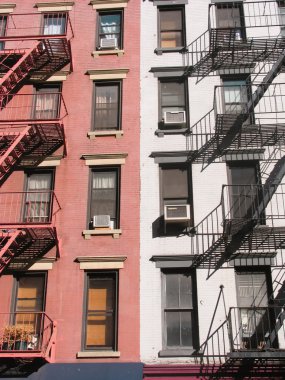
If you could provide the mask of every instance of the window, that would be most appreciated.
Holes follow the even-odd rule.
[[[90,213],[90,223],[94,228],[93,219],[94,216],[110,216],[110,228],[113,229],[119,228],[119,168],[112,168],[108,169],[104,168],[92,169],[91,182],[91,190]]]
[[[285,4],[280,2],[278,5],[279,5],[280,20],[281,32],[281,36],[284,37],[285,35]]]
[[[86,311],[84,331],[84,350],[109,350],[116,351],[117,347],[117,309],[118,287],[118,275],[117,271],[106,271],[98,272],[94,273],[87,273],[87,289],[85,301],[86,305],[85,309]]]
[[[42,172],[37,172],[27,173],[26,186],[25,198],[24,207],[24,222],[33,223],[46,223],[50,222],[51,218],[52,210],[52,203],[53,175],[53,171],[44,171]]]
[[[4,37],[6,33],[7,23],[7,16],[3,15],[0,15],[0,37]],[[0,50],[4,50],[5,46],[5,42],[4,41],[0,41]]]
[[[195,273],[181,269],[172,270],[164,270],[162,273],[162,302],[163,308],[162,312],[163,322],[163,350],[160,354],[167,353],[167,351],[177,351],[177,355],[179,356],[180,350],[197,347],[198,337],[198,331],[196,311],[197,311],[195,284]]]
[[[248,91],[247,82],[244,78],[244,80],[234,79],[228,80],[223,80],[224,92],[224,103],[225,113],[240,113],[245,107],[249,99],[249,95]]]
[[[94,82],[95,96],[94,119],[93,130],[120,130],[121,110],[121,81],[112,82],[108,82]]]
[[[52,13],[48,14],[44,14],[43,17],[43,34],[46,35],[61,35],[66,33],[66,18],[67,18],[65,13]]]
[[[14,311],[12,323],[24,328],[31,332],[32,338],[27,348],[21,347],[24,349],[36,349],[39,342],[39,335],[42,328],[43,318],[42,314],[40,312],[44,312],[45,306],[46,280],[46,273],[31,273],[23,275],[17,276],[15,280],[15,286]]]
[[[217,28],[220,29],[235,29],[235,40],[239,41],[240,40],[244,40],[246,36],[245,33],[244,15],[243,11],[243,7],[242,3],[234,2],[236,3],[223,3],[217,4],[216,12],[217,20]],[[225,30],[225,36],[229,35]]]
[[[55,84],[53,85],[44,85],[35,87],[34,102],[33,113],[32,117],[35,119],[39,119],[43,120],[50,119],[55,119],[59,117],[60,97],[60,85]]]
[[[261,189],[257,186],[261,184],[259,164],[258,161],[237,161],[235,162],[228,163],[230,188],[231,215],[233,219],[244,218],[246,215],[249,219],[252,216],[257,205],[262,202],[262,194]],[[260,222],[265,217],[264,212],[260,215],[261,219]]]
[[[186,125],[186,119],[188,118],[186,105],[188,97],[186,83],[184,80],[173,78],[175,79],[160,79],[160,118],[161,122],[159,123],[160,129],[178,129]]]
[[[262,348],[263,345],[270,330],[270,325],[274,330],[274,317],[271,313],[272,309],[268,309],[269,299],[269,295],[272,291],[270,271],[258,267],[256,270],[249,268],[241,268],[236,271],[237,299],[238,303],[238,317],[242,328],[240,333],[241,337],[241,346],[245,349]],[[273,344],[277,344],[276,340]]]
[[[185,45],[185,32],[184,11],[184,7],[173,7],[169,8],[158,8],[159,16],[159,47],[163,50],[174,50],[183,48]]]
[[[191,170],[189,166],[178,164],[161,165],[160,170],[161,198],[161,212],[164,216],[164,234],[174,234],[179,233],[188,227],[193,226],[192,190],[191,175]]]
[[[123,35],[122,31],[123,19],[123,12],[119,10],[117,11],[100,11],[98,15],[98,40],[97,44],[99,49],[123,49]]]

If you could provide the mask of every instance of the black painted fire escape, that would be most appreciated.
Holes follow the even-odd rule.
[[[275,258],[278,250],[284,248],[285,236],[285,186],[282,182],[285,174],[285,110],[283,100],[285,93],[285,84],[277,82],[278,75],[285,69],[285,46],[279,8],[282,2],[270,1],[258,1],[254,2],[234,2],[209,4],[209,29],[188,46],[188,51],[185,55],[185,76],[197,76],[197,83],[208,75],[231,73],[239,74],[250,73],[250,84],[239,85],[233,100],[231,94],[231,103],[225,100],[226,87],[215,86],[213,108],[192,126],[188,138],[189,162],[202,164],[202,170],[212,163],[227,160],[241,160],[253,157],[260,159],[261,179],[257,184],[224,185],[219,205],[192,229],[191,247],[193,262],[192,266],[208,268],[210,276],[227,263],[233,265],[234,260],[250,259],[261,260],[264,266],[264,258]],[[285,339],[285,305],[280,303],[268,307],[230,308],[223,322],[212,331],[212,322],[207,338],[199,349],[200,363],[218,363],[221,377],[226,374],[242,376],[241,365],[250,366],[258,359],[270,359],[274,363],[272,370],[280,373],[279,359],[285,357],[285,350],[278,350],[278,338]],[[225,18],[221,27],[217,18],[220,9],[224,17],[226,13],[229,18],[227,28]],[[264,362],[265,373],[268,370],[268,362]],[[246,327],[243,318],[245,314],[248,325]],[[240,20],[236,21],[238,12]],[[220,378],[217,371],[214,375]],[[218,302],[221,298],[222,288]]]

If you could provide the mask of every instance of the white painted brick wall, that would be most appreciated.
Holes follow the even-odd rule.
[[[152,224],[160,214],[159,191],[159,167],[150,156],[151,152],[158,151],[182,151],[187,150],[186,138],[181,135],[173,135],[160,138],[155,135],[158,125],[158,81],[149,70],[153,67],[178,66],[183,65],[182,55],[178,53],[169,53],[158,56],[153,52],[157,46],[157,8],[151,1],[144,1],[141,5],[141,23],[142,27],[141,50],[141,218],[141,325],[141,361],[148,363],[182,363],[192,361],[188,358],[158,358],[158,352],[162,349],[161,322],[161,272],[150,259],[153,255],[194,254],[191,250],[191,238],[187,236],[175,237],[152,238]],[[197,270],[197,286],[200,344],[206,339],[220,289],[220,284],[224,284],[224,296],[227,313],[229,308],[237,305],[235,275],[234,268],[225,268],[218,271],[207,280],[208,270],[204,269]],[[200,221],[220,203],[222,185],[227,183],[227,173],[225,163],[210,165],[205,171],[201,172],[201,164],[192,165],[192,173],[195,225]],[[207,78],[196,84],[196,78],[189,78],[188,82],[189,96],[190,124],[191,126],[213,108],[214,85],[221,85],[221,79],[217,76]],[[186,12],[186,26],[188,43],[196,38],[207,29],[208,19],[208,0],[191,1],[185,6]],[[212,331],[225,320],[224,304],[220,302],[214,322]],[[274,270],[273,279],[278,278],[282,275],[282,271],[277,275]]]

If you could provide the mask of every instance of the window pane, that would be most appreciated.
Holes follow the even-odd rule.
[[[96,85],[95,106],[95,129],[101,130],[112,129],[118,129],[119,125],[118,126],[119,118],[118,120],[119,112],[119,84],[111,85]]]
[[[160,32],[161,48],[172,48],[179,47],[183,46],[182,15],[182,10],[160,10]]]
[[[114,348],[115,336],[114,331],[116,311],[116,281],[114,275],[110,274],[109,276],[107,275],[89,276],[88,281],[87,308],[86,342],[86,347],[94,347],[103,348],[105,347]]]
[[[217,10],[217,24],[218,28],[234,28],[241,27],[241,19],[240,8],[231,6],[232,5],[228,4],[221,7],[220,6]]]
[[[182,311],[184,312],[180,312],[181,324],[181,345],[184,346],[193,346],[192,330],[192,315],[191,311]]]
[[[175,274],[167,274],[166,277],[166,307],[169,308],[178,308],[179,306],[179,275]]]
[[[191,308],[193,307],[192,298],[193,298],[192,293],[192,279],[190,275],[189,276],[185,274],[181,274],[179,278],[180,280],[180,306],[184,308]]]
[[[63,34],[65,33],[66,25],[66,17],[63,13],[62,15],[55,14],[44,15],[44,35],[52,35]]]
[[[163,107],[168,106],[181,106],[185,107],[185,90],[184,92],[185,87],[183,82],[179,83],[180,82],[162,82],[161,85],[161,102]]]
[[[20,277],[18,284],[18,291],[16,305],[16,311],[42,311],[43,309],[44,286],[45,282],[44,276],[36,276],[38,277],[30,276],[25,277]]]
[[[237,272],[238,299],[238,303],[239,307],[254,307],[252,306],[261,307],[266,307],[268,304],[267,286],[266,277],[266,273],[254,272]]]
[[[189,196],[188,191],[188,173],[186,168],[162,168],[162,177],[163,199],[188,199]]]
[[[167,338],[166,342],[168,347],[175,346],[180,346],[180,312],[172,311],[170,312],[166,312],[166,330]]]
[[[119,14],[108,14],[104,15],[100,15],[100,32],[101,38],[115,38],[120,33],[121,23],[121,15]]]

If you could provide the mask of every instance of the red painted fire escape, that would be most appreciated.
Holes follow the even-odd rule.
[[[72,68],[71,48],[70,41],[74,36],[68,13],[61,12],[48,14],[15,14],[1,17],[6,30],[0,37],[0,130],[0,187],[16,167],[34,167],[55,152],[60,158],[66,154],[63,120],[68,113],[61,93],[55,90],[55,93],[41,91],[32,93],[23,93],[18,91],[31,80],[41,82],[46,80],[61,69],[71,72]],[[16,270],[24,271],[49,252],[59,258],[57,231],[55,225],[57,215],[61,207],[53,191],[2,192],[0,194],[0,274],[10,273]],[[26,312],[22,313],[0,313],[0,360],[9,358],[31,360],[39,358],[49,362],[54,362],[56,324],[45,313]]]

